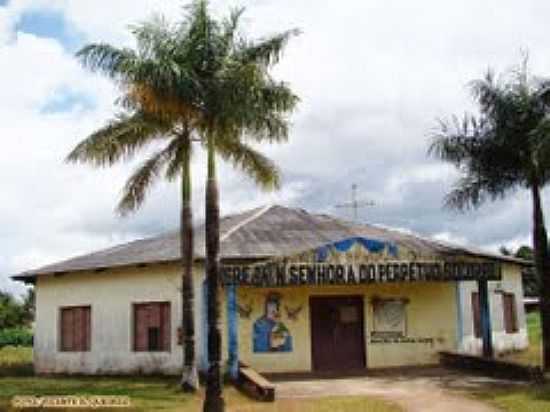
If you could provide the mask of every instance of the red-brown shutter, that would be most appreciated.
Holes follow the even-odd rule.
[[[170,351],[171,341],[170,309],[170,304],[166,302],[161,305],[161,322],[160,327],[161,333],[161,351]]]
[[[479,293],[473,292],[471,296],[472,312],[474,332],[474,336],[477,338],[481,338],[481,321],[480,312]]]
[[[518,331],[517,322],[517,317],[515,299],[515,295],[506,293],[502,295],[503,306],[504,316],[504,324],[506,333],[515,333]]]
[[[148,313],[147,307],[144,305],[134,305],[134,351],[143,351],[147,350],[147,335],[148,321],[147,317]]]
[[[519,330],[517,315],[516,305],[515,294],[510,294],[511,317],[512,323],[512,333],[517,333]]]
[[[73,319],[73,311],[68,308],[61,309],[61,351],[73,351],[73,335],[72,331]]]
[[[155,303],[134,304],[134,351],[146,351],[150,350],[149,333],[149,328],[158,328],[159,334],[159,346],[157,350],[166,351],[170,351],[171,330],[170,325],[170,302],[153,302]]]
[[[61,308],[61,334],[60,332],[61,342],[60,349],[63,351],[90,351],[91,331],[91,307],[70,307],[68,308]]]
[[[73,340],[74,350],[82,350],[83,346],[83,321],[83,312],[82,308],[74,308],[70,310],[72,310],[73,314]]]
[[[91,346],[91,311],[90,307],[83,307],[81,311],[82,321],[81,347],[81,351],[89,351]]]

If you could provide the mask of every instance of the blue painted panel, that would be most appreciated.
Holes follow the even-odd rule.
[[[483,350],[483,357],[493,357],[492,331],[491,322],[490,310],[489,297],[488,284],[487,280],[478,280],[478,290],[480,302],[480,316],[482,332]]]
[[[328,257],[329,251],[329,247],[327,246],[323,246],[316,249],[316,261],[320,263],[325,262]]]
[[[316,248],[316,258],[317,262],[323,262],[327,259],[330,249],[333,248],[340,252],[347,252],[352,248],[354,244],[358,243],[365,249],[372,253],[381,253],[386,249],[390,255],[394,257],[398,257],[398,246],[391,242],[368,238],[360,237],[351,237]]]
[[[231,378],[238,379],[238,366],[239,362],[238,349],[238,317],[236,289],[235,285],[226,286],[226,298],[228,343],[228,368]]]

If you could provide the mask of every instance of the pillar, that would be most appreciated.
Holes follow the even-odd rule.
[[[478,282],[478,291],[480,307],[480,315],[482,334],[483,351],[482,353],[483,357],[493,358],[494,353],[493,348],[490,309],[489,298],[488,281],[481,278]]]
[[[239,359],[238,354],[238,315],[236,285],[226,285],[226,299],[227,321],[228,357],[228,369],[230,376],[234,379],[238,378]]]

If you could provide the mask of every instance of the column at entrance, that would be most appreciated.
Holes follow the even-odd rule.
[[[482,332],[483,354],[484,357],[492,358],[494,353],[493,349],[492,338],[492,332],[489,300],[488,281],[486,280],[478,280],[478,289],[480,308],[480,317]]]

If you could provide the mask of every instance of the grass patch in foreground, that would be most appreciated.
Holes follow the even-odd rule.
[[[550,412],[550,383],[543,385],[531,385],[523,387],[518,387],[502,389],[497,388],[481,392],[473,393],[477,398],[487,401],[504,410],[510,412],[521,412],[525,411],[534,412]],[[542,355],[541,350],[542,340],[541,335],[540,312],[532,312],[527,315],[527,326],[529,338],[529,348],[524,351],[508,354],[502,358],[508,361],[517,362],[534,366],[541,365]]]
[[[502,357],[503,360],[534,366],[540,366],[542,363],[542,343],[541,326],[540,313],[538,311],[527,314],[526,318],[529,342],[529,347],[525,350],[508,354]]]
[[[12,398],[17,395],[47,396],[58,395],[73,395],[90,396],[94,395],[117,396],[129,396],[133,407],[110,410],[143,412],[148,411],[201,411],[203,394],[202,392],[195,396],[182,393],[179,389],[176,377],[14,377],[2,377],[0,381],[0,411],[10,410],[10,403]],[[228,412],[399,412],[401,409],[384,401],[362,397],[278,400],[273,403],[257,402],[245,396],[228,384],[224,391]],[[96,411],[107,409],[92,409]]]
[[[507,412],[522,412],[526,411],[533,412],[546,412],[550,411],[550,383],[543,385],[534,385],[523,387],[503,389],[494,389],[487,391],[475,393],[476,397],[482,400],[487,401]]]
[[[33,375],[32,354],[32,347],[21,347],[7,346],[0,349],[0,376],[28,376]]]
[[[113,411],[143,412],[155,410],[168,412],[175,411],[186,411],[193,412],[202,410],[203,392],[193,396],[180,392],[177,377],[87,377],[81,376],[37,377],[33,376],[32,357],[32,348],[20,347],[5,347],[0,350],[0,411],[9,411],[12,397],[18,396],[92,396],[96,395],[111,396],[129,396],[133,405],[129,408],[112,408]],[[401,409],[384,401],[362,397],[280,400],[273,403],[258,402],[247,397],[228,384],[224,391],[228,412],[368,412],[399,412]],[[90,409],[96,411],[104,411],[108,409]],[[63,409],[39,409],[61,411]],[[86,410],[79,407],[78,411]],[[74,411],[74,408],[66,411]]]

